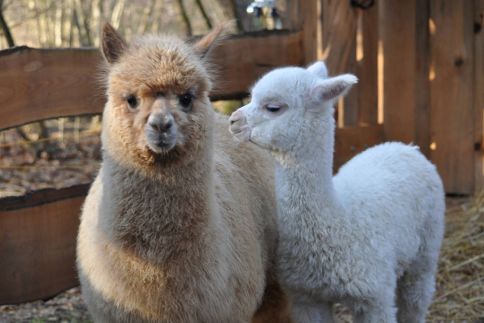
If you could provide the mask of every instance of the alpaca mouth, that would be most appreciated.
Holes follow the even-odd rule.
[[[250,140],[251,130],[249,126],[247,125],[245,125],[241,127],[231,125],[231,126],[229,129],[230,133],[236,138],[240,141],[244,142]]]
[[[150,141],[148,143],[148,149],[157,154],[165,154],[172,150],[175,146],[176,144],[176,140],[166,140],[158,139],[160,140]]]

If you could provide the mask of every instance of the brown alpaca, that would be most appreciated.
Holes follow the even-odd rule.
[[[277,239],[273,171],[269,156],[254,146],[235,147],[227,129],[227,118],[213,112],[208,97],[211,86],[207,57],[222,29],[216,29],[193,46],[173,37],[142,37],[128,45],[109,24],[103,29],[102,50],[108,63],[107,82],[108,101],[103,114],[103,163],[84,204],[78,238],[77,261],[83,296],[95,322],[250,322],[288,322],[287,302],[273,274],[273,265]]]

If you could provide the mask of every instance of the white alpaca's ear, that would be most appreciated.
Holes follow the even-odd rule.
[[[327,78],[328,76],[328,70],[326,64],[323,62],[325,61],[317,61],[308,67],[307,70],[312,73],[321,78]]]
[[[311,90],[311,97],[318,101],[322,102],[335,100],[339,98],[340,96],[344,96],[352,86],[358,82],[357,77],[351,74],[345,74],[334,77],[328,79],[320,80],[316,82]]]

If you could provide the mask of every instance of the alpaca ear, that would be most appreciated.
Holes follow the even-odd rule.
[[[314,74],[320,78],[327,78],[328,76],[328,71],[325,63],[323,62],[325,61],[318,61],[314,63],[307,68],[308,71]]]
[[[225,25],[220,25],[216,27],[213,30],[203,37],[197,42],[195,43],[194,47],[196,52],[203,58],[209,54],[216,46],[219,42],[222,34],[225,29]]]
[[[351,74],[345,74],[327,79],[321,80],[315,83],[311,90],[311,97],[318,101],[322,102],[335,100],[342,96],[346,94],[353,84],[356,84],[358,81],[357,77]]]
[[[112,64],[119,60],[120,57],[126,49],[128,47],[125,41],[116,31],[109,23],[105,23],[103,27],[101,45],[102,43],[102,51],[104,58],[105,56],[106,61]]]

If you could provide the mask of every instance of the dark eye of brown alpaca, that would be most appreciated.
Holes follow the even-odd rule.
[[[126,100],[128,104],[131,109],[136,109],[138,106],[139,102],[138,98],[134,95],[132,94],[128,96],[127,95]]]
[[[185,110],[189,110],[190,107],[193,100],[193,95],[190,93],[186,93],[178,96],[179,102]]]

